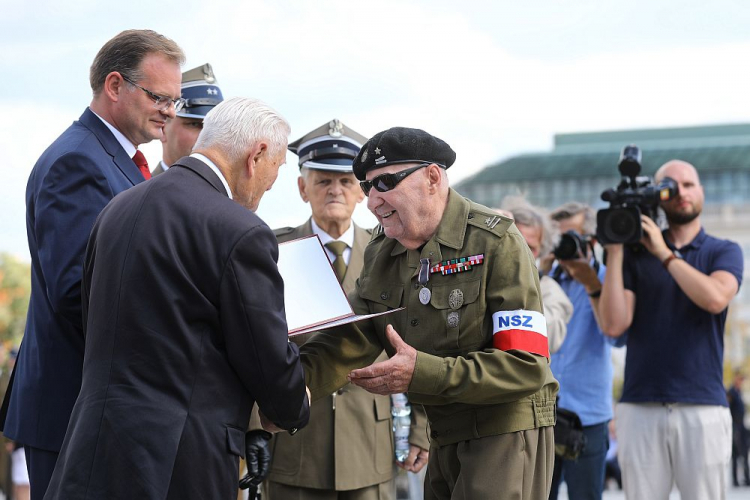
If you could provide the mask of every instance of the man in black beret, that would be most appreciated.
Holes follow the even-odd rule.
[[[473,499],[502,498],[547,499],[552,476],[554,452],[553,432],[555,396],[559,387],[549,369],[549,352],[537,270],[526,242],[511,220],[464,198],[449,187],[446,171],[457,157],[447,143],[421,130],[396,127],[377,134],[364,144],[354,161],[353,170],[368,198],[368,207],[380,223],[365,251],[365,265],[349,298],[356,314],[378,313],[402,308],[397,312],[322,332],[301,348],[306,380],[314,399],[325,397],[348,381],[376,394],[407,392],[411,405],[423,405],[429,420],[431,444],[425,488],[425,499]],[[391,359],[372,364],[383,348]]]

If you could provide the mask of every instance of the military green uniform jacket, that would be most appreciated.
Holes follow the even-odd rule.
[[[340,491],[357,489],[391,480],[394,472],[394,450],[389,396],[374,395],[354,385],[348,384],[336,392],[330,391],[311,406],[309,425],[293,436],[283,433],[275,435],[269,480],[287,485]],[[363,264],[364,249],[370,239],[370,232],[355,225],[354,245],[342,286],[346,292],[353,290]],[[297,228],[283,228],[275,231],[278,241],[282,242],[314,234],[310,220]],[[423,416],[420,423],[417,418],[412,429],[412,442],[425,448],[429,447],[425,428],[426,423]],[[292,341],[300,345],[317,334],[313,333],[292,337]]]
[[[519,349],[502,350],[493,345],[493,313],[508,314],[513,310],[536,316],[543,311],[537,270],[527,244],[512,222],[450,190],[448,203],[437,232],[420,250],[409,250],[377,230],[365,252],[365,267],[349,300],[357,314],[374,313],[404,307],[402,311],[325,331],[301,348],[307,383],[315,399],[328,394],[344,384],[349,370],[370,364],[384,347],[390,356],[395,352],[385,338],[385,327],[390,322],[407,343],[419,351],[408,395],[411,402],[424,405],[429,421],[433,445],[440,446],[474,438],[554,425],[554,407],[558,384],[551,374],[548,357]],[[431,273],[427,286],[432,292],[428,305],[420,303],[418,276],[420,258],[429,258],[432,266],[448,259],[484,255],[483,262],[466,271],[454,274]]]

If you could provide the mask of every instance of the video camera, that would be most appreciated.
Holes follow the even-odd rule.
[[[616,243],[629,244],[638,243],[642,237],[641,214],[644,214],[655,220],[659,203],[670,200],[678,195],[678,185],[673,179],[666,177],[659,184],[655,184],[651,177],[639,176],[641,169],[641,151],[636,145],[628,145],[622,149],[618,168],[622,176],[620,184],[614,189],[607,189],[601,195],[601,199],[610,203],[610,208],[599,210],[597,214],[597,239],[602,244]]]

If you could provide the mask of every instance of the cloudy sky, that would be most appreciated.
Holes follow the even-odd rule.
[[[24,194],[27,177],[38,156],[91,102],[87,71],[98,49],[119,31],[132,28],[151,28],[179,42],[187,56],[186,69],[211,62],[225,97],[244,96],[260,98],[273,106],[292,123],[291,141],[335,117],[367,137],[395,125],[422,128],[447,141],[459,155],[449,174],[454,183],[499,160],[518,153],[550,150],[555,133],[750,122],[750,8],[746,0],[628,0],[578,0],[574,3],[531,0],[454,1],[214,0],[152,1],[132,0],[125,5],[93,1],[39,0],[32,2],[0,0],[0,111],[0,144],[4,157],[0,187],[0,249],[28,259],[25,231]],[[275,187],[262,201],[259,213],[272,227],[301,224],[310,212],[296,194],[296,157],[290,154]],[[152,166],[161,158],[160,145],[153,143],[142,147]],[[354,218],[365,226],[375,222],[362,205]]]

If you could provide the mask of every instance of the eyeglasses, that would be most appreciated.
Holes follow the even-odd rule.
[[[152,92],[149,90],[137,84],[125,76],[121,76],[125,81],[145,92],[154,102],[153,107],[161,111],[165,111],[169,109],[170,105],[174,105],[175,112],[179,112],[186,104],[186,100],[182,98],[173,99],[167,96],[161,96]]]
[[[412,173],[431,164],[424,164],[413,167],[394,173],[390,173],[382,174],[370,180],[361,181],[360,185],[366,196],[369,196],[370,191],[373,187],[380,192],[387,192],[394,189],[403,180]]]

